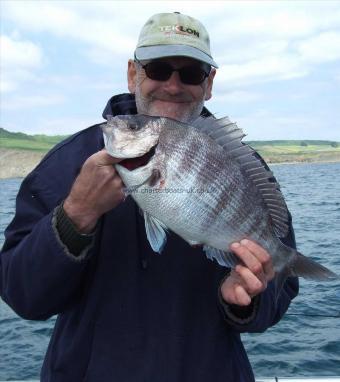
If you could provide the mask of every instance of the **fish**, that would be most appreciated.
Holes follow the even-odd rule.
[[[288,235],[289,229],[289,211],[279,185],[273,173],[253,148],[242,141],[245,134],[229,118],[201,117],[189,124],[169,118],[138,114],[130,115],[109,116],[107,123],[102,125],[105,147],[108,153],[114,157],[122,159],[115,167],[125,186],[126,195],[131,195],[143,213],[147,238],[154,252],[161,253],[165,246],[168,232],[173,231],[192,246],[202,246],[208,259],[217,261],[219,265],[233,269],[241,261],[229,249],[231,243],[247,239],[253,240],[263,247],[270,254],[275,272],[280,275],[281,285],[288,276],[296,276],[314,280],[332,280],[338,276],[329,269],[285,244],[280,240]]]

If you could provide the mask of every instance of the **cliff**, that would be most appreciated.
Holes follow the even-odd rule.
[[[46,153],[26,150],[24,150],[0,148],[0,179],[9,178],[20,177],[24,177],[38,164],[45,154]]]

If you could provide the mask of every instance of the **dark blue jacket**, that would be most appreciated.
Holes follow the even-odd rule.
[[[53,216],[55,207],[67,196],[82,165],[89,156],[103,148],[103,138],[99,125],[95,125],[70,137],[50,151],[37,167],[23,182],[17,198],[16,214],[5,234],[6,240],[0,256],[0,290],[2,298],[23,318],[35,320],[43,320],[57,314],[57,320],[41,373],[41,380],[46,382],[111,381],[123,382],[242,381],[253,381],[253,374],[240,338],[241,332],[261,332],[280,320],[298,289],[297,279],[289,279],[282,290],[279,299],[275,301],[272,283],[254,302],[251,308],[233,318],[221,303],[218,292],[221,281],[228,270],[207,259],[201,249],[191,247],[175,234],[171,234],[162,255],[154,254],[146,239],[143,220],[134,201],[130,198],[103,216],[97,229],[93,246],[79,257],[72,256],[57,237]],[[103,115],[136,113],[133,96],[122,95],[112,97]],[[293,231],[284,242],[294,247]]]

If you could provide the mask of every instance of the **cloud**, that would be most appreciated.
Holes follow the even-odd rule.
[[[4,10],[6,11],[6,18],[15,21],[16,25],[32,30],[39,31],[54,31],[61,35],[67,34],[69,29],[77,22],[77,17],[75,13],[62,6],[56,2],[55,3],[43,1],[41,2],[35,2],[29,1],[25,2],[25,6],[20,6],[21,2],[13,1],[3,3]]]
[[[271,36],[277,39],[303,38],[326,29],[339,27],[340,14],[340,10],[337,2],[331,1],[314,1],[307,4],[305,1],[283,2],[268,1],[216,2],[211,1],[210,11],[206,9],[206,17],[214,17],[214,22],[210,27],[215,39],[223,40],[228,42],[237,37],[247,36],[255,40],[263,36]],[[324,17],[319,17],[321,13]]]
[[[35,71],[43,65],[43,53],[40,47],[32,42],[25,40],[21,40],[17,38],[14,39],[5,35],[0,36],[1,56],[1,63],[0,67],[1,73],[0,84],[1,92],[9,92],[15,90],[21,82],[30,80],[35,76]],[[6,54],[2,53],[6,52]]]
[[[269,72],[273,74],[272,78],[276,79],[275,70],[279,78],[289,78],[304,75],[308,72],[307,68],[302,66],[302,55],[307,58],[313,56],[309,47],[313,45],[313,38],[327,28],[340,28],[340,10],[328,1],[310,3],[307,12],[305,2],[300,1],[283,3],[254,1],[230,2],[212,1],[204,10],[192,9],[192,1],[176,3],[179,11],[191,14],[202,19],[210,32],[214,56],[221,65],[243,64],[239,71],[234,67],[230,67],[238,78],[242,72],[247,79],[253,71],[256,78],[262,77],[257,61],[267,62],[262,68],[269,67]],[[117,61],[132,55],[140,28],[148,17],[153,13],[173,10],[174,3],[165,1],[159,4],[152,1],[139,1],[116,2],[113,7],[111,2],[102,1],[68,2],[26,2],[24,7],[20,7],[16,1],[6,2],[6,16],[19,26],[29,31],[35,31],[65,38],[65,36],[81,43],[76,49],[83,50],[85,56],[96,64],[111,66]],[[319,47],[326,38],[329,43],[328,55],[330,56],[332,44],[331,36],[325,36],[320,39]],[[275,63],[281,56],[284,63],[288,63],[287,70],[283,74],[282,65]],[[295,53],[299,62],[294,65],[291,58]],[[293,43],[298,51],[291,51]],[[334,43],[338,43],[338,38],[334,38]],[[324,17],[320,17],[321,10]]]
[[[245,1],[230,8],[226,18],[223,11],[216,13],[216,20],[211,29],[211,37],[213,52],[217,62],[220,66],[219,78],[225,80],[227,84],[246,86],[250,83],[257,83],[288,79],[308,76],[318,64],[331,62],[340,59],[340,9],[331,2],[314,2],[309,4],[307,10],[305,2],[256,2],[250,3]],[[320,17],[321,12],[324,17]]]
[[[340,57],[340,10],[337,2],[324,0],[311,2],[299,1],[290,2],[274,1],[202,1],[200,7],[193,7],[193,1],[170,2],[140,1],[25,1],[25,7],[21,1],[13,0],[2,2],[1,22],[8,48],[8,59],[2,54],[1,90],[7,94],[2,104],[9,108],[6,123],[17,117],[13,110],[15,98],[24,110],[33,109],[32,117],[23,121],[22,128],[29,129],[29,123],[38,132],[60,133],[63,125],[67,131],[70,124],[72,132],[91,123],[89,119],[72,117],[84,113],[96,113],[99,104],[114,93],[126,90],[126,61],[132,55],[140,29],[148,17],[155,13],[177,11],[192,15],[202,21],[209,31],[214,57],[220,66],[214,86],[214,95],[211,105],[215,103],[224,110],[226,104],[232,104],[232,109],[241,111],[248,101],[250,112],[258,107],[257,101],[269,103],[272,110],[282,110],[289,105],[289,100],[295,97],[294,110],[306,111],[308,105],[318,104],[313,97],[320,97],[320,92],[311,93],[310,86],[317,80],[330,84],[330,78],[339,81],[338,61]],[[291,129],[294,123],[303,128],[301,120],[281,122],[272,113],[267,120],[284,131]],[[53,104],[56,118],[61,115],[66,119],[53,121],[49,113],[49,122],[39,120]],[[336,117],[334,87],[328,93],[330,114]],[[278,89],[287,89],[287,99],[276,100]],[[253,130],[259,137],[265,129],[259,122],[257,130]],[[299,89],[300,105],[296,93],[292,94],[288,89]],[[321,135],[324,131],[321,118],[317,117]],[[312,115],[318,112],[316,108],[307,112]],[[268,134],[274,127],[268,123]],[[278,84],[274,81],[287,81]]]
[[[287,139],[314,139],[339,140],[339,124],[329,123],[330,122],[322,113],[318,114],[301,114],[285,115],[283,116],[269,110],[262,109],[254,113],[243,116],[236,117],[238,126],[242,128],[248,136],[244,140],[264,140]]]
[[[340,60],[340,32],[332,31],[321,33],[305,39],[301,39],[296,42],[280,41],[276,45],[274,40],[255,44],[251,49],[244,49],[240,56],[234,54],[233,59],[223,58],[227,63],[221,65],[219,76],[222,81],[239,85],[248,85],[251,83],[291,79],[306,76],[311,73],[316,65]],[[227,61],[237,61],[235,57],[239,59],[239,63],[235,62],[230,63]]]
[[[13,39],[8,36],[2,35],[0,38],[1,49],[6,53],[2,58],[1,62],[5,67],[15,65],[19,67],[28,68],[35,68],[41,65],[42,61],[42,53],[39,47],[33,43],[29,41],[21,41]]]
[[[18,110],[38,108],[42,108],[52,106],[59,105],[65,102],[65,97],[62,95],[56,95],[48,94],[48,96],[40,95],[18,96],[7,98],[3,101],[2,107],[7,110]]]
[[[262,96],[261,94],[248,91],[239,90],[235,91],[227,91],[223,90],[222,86],[218,85],[215,85],[213,91],[213,103],[222,102],[225,104],[236,103],[247,103],[256,101],[261,100]]]
[[[11,20],[24,29],[41,33],[47,33],[59,37],[68,37],[94,47],[99,47],[105,51],[121,55],[134,49],[135,42],[129,34],[123,33],[119,26],[123,21],[116,15],[112,13],[112,20],[110,20],[110,14],[98,13],[98,8],[93,2],[89,10],[88,6],[84,8],[86,12],[77,3],[77,7],[71,6],[73,4],[53,2],[26,2],[24,7],[19,7],[16,1],[6,3],[6,10],[7,18]],[[111,5],[111,14],[115,8]],[[88,13],[91,8],[92,14]],[[86,5],[86,2],[81,4]]]
[[[236,86],[247,86],[254,83],[290,79],[305,76],[308,72],[307,68],[303,67],[298,57],[287,54],[280,56],[272,56],[262,57],[256,60],[252,60],[242,64],[222,65],[219,70],[219,74],[220,81],[229,86],[231,85]]]
[[[319,63],[335,61],[340,59],[340,32],[330,31],[328,32],[320,33],[319,35],[315,36],[297,43],[297,50],[301,57],[304,62],[315,63]]]
[[[86,128],[89,126],[100,122],[99,118],[84,117],[76,116],[66,116],[68,117],[56,118],[42,118],[36,121],[35,125],[29,129],[28,134],[36,134],[59,135],[69,135]],[[19,130],[23,131],[22,129]]]

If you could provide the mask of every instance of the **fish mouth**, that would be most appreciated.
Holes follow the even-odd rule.
[[[148,164],[154,155],[156,150],[157,144],[156,145],[152,147],[149,151],[141,156],[133,158],[129,158],[122,160],[124,161],[119,162],[119,165],[123,166],[125,168],[130,171],[132,171],[136,169],[144,166]]]

